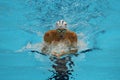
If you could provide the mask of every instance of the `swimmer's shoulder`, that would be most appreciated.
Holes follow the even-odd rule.
[[[75,32],[71,31],[67,31],[67,33],[68,37],[71,42],[77,42],[77,34]]]
[[[54,38],[52,37],[56,34],[56,30],[50,30],[46,32],[44,36],[44,41],[47,41],[45,42],[51,43]]]
[[[56,30],[49,30],[49,31],[45,33],[47,34],[52,34],[56,33]]]
[[[56,32],[56,30],[50,30],[46,32],[45,35],[45,36],[49,36],[55,34]]]
[[[68,29],[67,34],[69,34],[69,36],[77,37],[77,34],[75,32],[71,31],[69,31]]]

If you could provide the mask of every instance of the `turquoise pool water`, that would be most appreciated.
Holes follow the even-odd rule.
[[[120,31],[120,8],[119,6],[120,0],[0,0],[0,56],[0,80],[120,80],[120,75],[119,77],[120,71],[120,35],[119,37]],[[72,56],[60,59],[50,59],[50,57],[39,54],[35,52],[30,51],[33,50],[40,51],[41,45],[43,41],[43,36],[46,31],[50,30],[55,28],[55,22],[62,19],[68,23],[68,28],[78,34],[78,38],[80,42],[80,49],[77,56]],[[86,48],[92,51],[87,51],[82,53],[80,52],[86,50]]]

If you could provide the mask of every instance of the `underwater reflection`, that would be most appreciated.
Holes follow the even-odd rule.
[[[73,71],[74,72],[73,68],[75,65],[73,60],[72,62],[72,58],[73,56],[77,57],[81,55],[81,54],[85,54],[92,51],[97,50],[102,50],[98,48],[91,48],[89,49],[83,50],[73,55],[67,55],[63,57],[59,58],[58,58],[54,56],[50,56],[50,58],[48,59],[52,60],[50,61],[54,63],[51,65],[54,70],[48,70],[53,73],[49,79],[46,80],[71,80],[69,79],[74,78],[72,75]],[[43,53],[36,51],[32,50],[31,52],[34,53],[36,53],[46,56],[48,56],[43,54]]]
[[[51,61],[55,63],[52,65],[52,68],[55,70],[51,72],[53,72],[53,75],[51,76],[52,77],[47,80],[69,80],[70,76],[71,74],[72,76],[73,68],[72,67],[74,66],[74,62],[72,61],[71,56],[67,56],[62,58],[57,58],[53,57],[55,58],[50,58]]]
[[[76,57],[81,54],[82,54],[95,50],[100,50],[97,48],[90,48],[92,49],[87,49],[82,51],[79,53],[77,53],[73,55],[69,55],[62,58],[51,57],[50,59],[54,64],[53,63],[52,68],[55,70],[51,72],[53,72],[53,75],[47,80],[70,80],[70,78],[75,78],[73,77],[72,77],[72,73],[74,70],[73,71],[73,66],[75,66],[74,62],[72,60],[72,56],[76,56]]]

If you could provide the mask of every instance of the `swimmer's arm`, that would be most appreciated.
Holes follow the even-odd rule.
[[[75,47],[70,48],[70,54],[75,53],[77,53],[78,49],[77,46]]]
[[[44,41],[45,43],[41,51],[43,51],[41,52],[45,54],[49,53],[49,46],[51,42],[51,37],[49,32],[45,33],[44,37]]]
[[[58,54],[54,53],[54,55],[58,57],[58,58],[65,55],[70,54],[74,54],[79,50],[75,49],[77,50],[71,50],[67,52],[63,51],[62,50],[60,54]]]
[[[64,52],[66,51],[61,51],[61,54],[58,55],[61,56],[69,54],[73,54],[77,53],[78,49],[77,48],[77,44],[75,42],[73,45],[69,50],[70,51]]]
[[[63,51],[61,51],[61,54],[57,54],[58,57],[69,54],[73,54],[77,53],[78,50],[77,45],[77,35],[75,33],[73,34],[71,39],[72,43],[69,47],[69,50],[67,52]]]
[[[53,52],[52,55],[53,55],[59,58],[59,57],[70,54],[74,54],[77,53],[78,49],[77,48],[77,44],[73,43],[75,44],[67,51],[62,50],[60,54],[59,53]]]
[[[49,51],[49,47],[45,44],[42,49],[42,51],[41,49],[42,53],[47,54]]]
[[[71,44],[72,43],[69,50],[70,50],[70,54],[75,53],[78,51],[77,44],[77,37],[76,33],[72,33],[73,34],[71,39],[70,37],[71,40]]]

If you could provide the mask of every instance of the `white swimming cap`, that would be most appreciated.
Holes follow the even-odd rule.
[[[61,28],[65,28],[66,30],[67,26],[67,23],[63,20],[59,20],[61,21],[56,22],[56,29]]]

